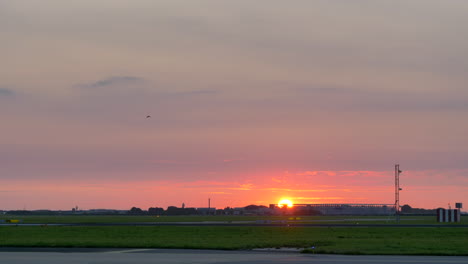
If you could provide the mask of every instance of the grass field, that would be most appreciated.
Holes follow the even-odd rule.
[[[0,246],[41,247],[111,247],[134,248],[182,248],[205,249],[223,249],[228,250],[241,249],[289,247],[300,248],[306,248],[306,252],[315,253],[354,254],[384,254],[423,255],[468,255],[468,228],[462,227],[387,227],[385,223],[394,224],[393,220],[387,222],[385,217],[381,227],[298,227],[244,226],[46,226],[0,226]],[[365,221],[375,217],[309,217],[298,218],[282,217],[273,218],[269,217],[169,217],[165,218],[129,216],[107,217],[98,216],[62,217],[29,217],[19,217],[26,223],[59,223],[149,222],[162,221],[252,221],[260,219],[270,220],[307,221],[317,220],[321,221],[334,220]],[[402,222],[434,224],[434,217],[415,217],[401,220]]]
[[[298,217],[292,216],[162,216],[158,217],[154,216],[130,216],[126,215],[118,216],[104,216],[82,215],[56,216],[21,216],[1,215],[0,220],[15,219],[20,219],[23,223],[40,224],[67,223],[130,223],[134,222],[141,223],[180,222],[195,222],[214,221],[225,222],[248,221],[264,220],[279,221],[285,221],[299,223],[330,223],[331,221],[347,223],[357,223],[362,222],[376,224],[396,224],[394,216],[302,216]],[[435,216],[402,216],[400,223],[405,224],[437,224]],[[462,223],[448,223],[453,225],[462,224],[468,224],[468,217],[462,217]],[[439,223],[442,225],[447,225],[447,223]],[[375,219],[378,221],[373,221]]]
[[[10,226],[0,228],[0,246],[43,247],[103,247],[144,248],[187,248],[210,249],[247,249],[271,247],[284,247],[307,248],[314,246],[314,250],[310,249],[309,252],[318,253],[357,254],[397,254],[420,255],[468,255],[468,228],[428,228],[356,227],[350,228],[332,227],[258,227],[238,226],[234,227],[198,226],[107,226],[103,227],[63,226]]]

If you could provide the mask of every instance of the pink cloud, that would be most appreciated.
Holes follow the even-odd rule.
[[[111,208],[124,209],[136,206],[144,208],[154,206],[165,207],[171,205],[178,205],[185,201],[187,206],[204,206],[208,197],[212,197],[212,205],[217,207],[234,206],[244,206],[255,201],[264,201],[268,204],[277,202],[279,198],[288,196],[304,203],[312,202],[376,203],[394,203],[394,185],[392,172],[353,171],[317,172],[307,173],[290,173],[285,176],[285,172],[271,173],[263,175],[244,175],[241,180],[222,179],[185,181],[168,179],[164,180],[114,181],[77,179],[71,180],[3,180],[0,192],[0,199],[7,201],[9,208],[0,209],[16,209],[26,207],[30,209],[48,208],[55,209],[66,209],[77,205],[83,208]],[[422,207],[431,208],[445,205],[450,202],[464,202],[464,194],[468,192],[467,180],[464,176],[465,171],[413,171],[407,170],[399,181],[403,189],[400,194],[401,204],[409,204],[414,207]],[[309,178],[313,174],[313,179]]]

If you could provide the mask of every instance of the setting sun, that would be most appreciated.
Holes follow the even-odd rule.
[[[287,199],[282,199],[278,202],[278,206],[281,208],[282,208],[286,205],[289,208],[291,208],[293,205],[292,201]]]

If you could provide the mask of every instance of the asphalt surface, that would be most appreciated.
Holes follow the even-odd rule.
[[[161,263],[176,264],[181,263],[212,264],[216,263],[225,264],[244,264],[248,263],[265,264],[297,264],[312,263],[317,264],[324,263],[328,264],[371,263],[377,263],[388,264],[392,263],[405,264],[415,264],[419,263],[432,264],[455,264],[468,263],[468,257],[422,256],[385,256],[325,255],[303,254],[288,252],[268,252],[246,251],[225,251],[203,250],[135,249],[64,249],[56,248],[52,249],[48,248],[43,249],[39,248],[0,248],[0,259],[1,263],[15,264],[22,264],[31,263],[38,264],[42,263],[53,264],[65,263],[70,264],[76,264],[87,263],[91,264],[130,263]]]
[[[418,227],[439,227],[443,228],[448,227],[453,228],[451,227],[467,228],[468,225],[464,224],[377,224],[357,223],[350,224],[332,223],[319,224],[317,223],[277,223],[267,224],[245,223],[235,223],[213,222],[164,222],[160,223],[154,222],[153,223],[149,222],[140,223],[134,222],[136,223],[63,223],[65,224],[58,223],[46,224],[48,223],[25,224],[21,223],[17,224],[0,224],[0,226],[263,226],[282,227],[286,226],[291,227],[409,227],[413,228]]]

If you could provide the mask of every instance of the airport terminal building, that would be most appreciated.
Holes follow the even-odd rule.
[[[282,214],[315,215],[319,214],[320,215],[390,215],[395,213],[395,204],[295,204],[290,208],[282,208],[275,204],[270,204],[270,209],[273,210],[274,214]]]

